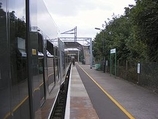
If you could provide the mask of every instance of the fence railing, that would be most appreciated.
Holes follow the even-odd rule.
[[[116,77],[119,77],[125,80],[127,80],[131,82],[136,83],[139,85],[152,89],[153,91],[157,91],[158,93],[158,62],[154,62],[140,63],[140,73],[138,73],[138,62],[124,61],[125,62],[117,61],[116,70]],[[108,64],[105,68],[105,72],[110,73],[113,75],[115,75],[115,67],[113,64],[111,67],[111,73],[110,70],[110,65],[108,62]],[[103,71],[103,62],[100,62],[100,70]]]

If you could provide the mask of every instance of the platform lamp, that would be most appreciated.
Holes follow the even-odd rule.
[[[102,37],[103,47],[103,71],[105,74],[105,39],[104,41]],[[95,29],[100,31],[104,31],[104,29],[98,28],[96,27]],[[102,26],[103,26],[103,25],[102,24]]]

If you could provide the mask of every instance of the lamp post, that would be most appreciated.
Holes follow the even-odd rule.
[[[105,74],[105,41],[102,37],[103,45],[103,71]],[[94,28],[97,30],[104,31],[104,29],[98,28]]]

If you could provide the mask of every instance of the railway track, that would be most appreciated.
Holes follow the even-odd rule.
[[[65,81],[63,85],[61,87],[57,100],[51,115],[51,119],[64,119],[65,113],[66,102],[68,89],[69,80],[71,65],[67,73],[67,75],[65,79]]]

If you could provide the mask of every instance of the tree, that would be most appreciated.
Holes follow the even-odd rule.
[[[137,33],[139,37],[147,46],[147,50],[150,61],[158,61],[158,29],[158,9],[157,11],[158,5],[158,1],[156,0],[136,0],[136,6],[134,7],[133,8],[131,12],[131,18],[133,22],[136,27]]]
[[[140,61],[145,60],[147,59],[146,50],[146,45],[140,39],[137,34],[136,27],[133,23],[131,17],[131,10],[133,9],[133,5],[129,5],[131,6],[125,8],[125,15],[119,16],[117,16],[113,15],[113,17],[107,24],[106,29],[101,32],[98,34],[96,36],[94,44],[94,53],[97,58],[101,58],[101,55],[104,55],[106,59],[108,59],[110,54],[109,53],[110,49],[116,48],[117,52],[117,59],[120,60],[124,61],[129,60]],[[103,47],[104,48],[104,52],[103,49]],[[104,40],[104,44],[103,43]],[[104,45],[104,47],[102,46]]]
[[[101,34],[97,34],[95,40],[93,42],[93,55],[96,59],[96,61],[101,60],[101,59],[103,55],[103,51],[104,53],[103,48],[103,34],[99,33]]]

